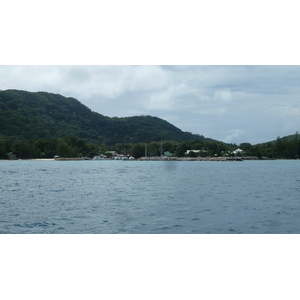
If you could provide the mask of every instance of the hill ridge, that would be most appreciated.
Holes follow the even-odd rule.
[[[10,89],[11,90],[0,91],[0,137],[4,138],[24,140],[25,139],[50,139],[75,135],[80,138],[95,142],[100,140],[102,142],[110,145],[120,142],[129,142],[133,143],[149,141],[172,140],[179,142],[190,140],[213,140],[198,134],[193,134],[189,132],[184,132],[167,121],[157,117],[147,115],[117,118],[118,117],[108,117],[93,111],[78,100],[72,97],[66,97],[59,94],[50,93],[42,91],[32,92],[22,90]]]

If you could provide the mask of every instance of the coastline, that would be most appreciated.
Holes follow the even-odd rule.
[[[164,157],[157,156],[155,157],[141,157],[131,161],[219,161],[232,162],[236,161],[255,160],[276,160],[271,158],[265,157],[259,158],[254,156],[252,157],[170,157],[162,156]],[[60,158],[48,158],[26,159],[16,159],[2,160],[5,161],[82,161],[91,160],[93,159],[83,157],[77,158],[64,158],[58,157]],[[114,159],[108,158],[104,159],[105,160],[112,160]]]
[[[140,161],[242,161],[244,160],[240,157],[142,157],[136,160]]]

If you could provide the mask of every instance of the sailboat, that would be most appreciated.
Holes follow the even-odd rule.
[[[100,154],[101,152],[100,142],[98,143],[99,149],[99,155],[98,156],[94,156],[93,159],[94,160],[104,160],[104,156]]]
[[[104,160],[104,159],[103,155],[98,155],[100,156],[95,156],[94,155],[93,160]]]
[[[135,160],[135,159],[132,154],[132,143],[131,145],[131,154],[129,158],[129,160]]]

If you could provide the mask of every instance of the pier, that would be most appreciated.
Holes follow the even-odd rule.
[[[141,161],[242,161],[244,160],[240,157],[169,157],[164,156],[160,157],[142,157],[136,160]]]

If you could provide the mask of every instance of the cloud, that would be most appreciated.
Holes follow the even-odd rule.
[[[297,105],[291,103],[286,105],[284,104],[275,105],[270,108],[270,111],[272,111],[273,115],[282,116],[284,116],[288,118],[291,117],[300,117],[300,102],[298,107]]]
[[[186,86],[182,83],[177,84],[171,84],[168,88],[162,89],[157,92],[151,93],[149,97],[149,101],[146,102],[145,107],[148,110],[176,110],[178,111],[184,104],[185,109],[187,109],[193,105],[191,101],[188,100],[188,96],[186,94]]]
[[[209,116],[224,115],[226,113],[227,109],[224,107],[212,107],[210,108],[206,108],[198,111],[199,114],[202,115],[211,115]]]
[[[159,66],[136,66],[132,68],[132,73],[129,79],[128,86],[130,91],[153,91],[164,89],[169,86],[171,82],[170,73],[165,70]]]
[[[23,88],[29,90],[46,90],[50,92],[60,92],[74,95],[88,99],[92,98],[96,96],[111,99],[118,97],[127,92],[154,91],[164,88],[168,85],[168,73],[159,66],[1,66],[1,72],[3,76],[1,80],[1,85],[4,89],[13,88]]]
[[[294,66],[158,66],[154,65],[142,66],[123,65],[119,66],[96,65],[92,66],[79,65],[55,66],[19,66],[0,66],[0,89],[21,89],[31,91],[44,91],[61,94],[68,97],[74,97],[93,110],[107,116],[116,116],[120,117],[146,114],[161,117],[183,130],[199,134],[220,140],[238,143],[246,141],[252,143],[275,139],[278,135],[291,134],[299,130],[300,126],[300,107],[299,103],[300,89],[300,66]]]
[[[233,129],[235,130],[231,130],[227,136],[226,134],[226,136],[223,140],[224,142],[229,143],[235,143],[235,141],[240,140],[241,140],[241,137],[242,139],[245,133],[245,131],[241,129]]]
[[[214,97],[213,95],[214,100],[215,100],[226,103],[231,102],[233,98],[233,96],[230,90],[231,89],[219,89],[214,92]]]

